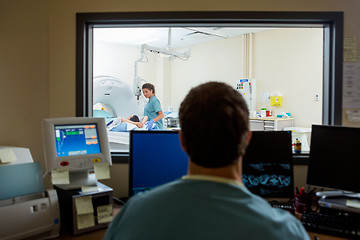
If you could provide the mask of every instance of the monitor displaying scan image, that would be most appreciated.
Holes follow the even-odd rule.
[[[160,185],[179,179],[187,173],[188,163],[188,157],[181,147],[179,137],[177,131],[164,130],[140,131],[130,131],[130,160],[129,189],[129,197],[143,191],[149,190]]]
[[[253,193],[264,198],[271,199],[287,198],[290,199],[294,197],[293,169],[292,158],[292,152],[291,131],[253,131],[251,140],[247,148],[246,153],[243,159],[243,184]]]

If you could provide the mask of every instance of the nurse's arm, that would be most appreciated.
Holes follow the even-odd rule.
[[[158,116],[152,120],[155,122],[156,122],[163,118],[164,117],[164,113],[161,111],[157,112]]]

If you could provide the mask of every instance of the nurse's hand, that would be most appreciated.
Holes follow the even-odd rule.
[[[147,127],[148,130],[152,129],[153,123],[154,125],[154,120],[153,119],[149,121]]]

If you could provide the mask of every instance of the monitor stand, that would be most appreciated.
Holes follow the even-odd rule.
[[[335,190],[333,191],[327,191],[317,192],[316,195],[324,199],[337,198],[355,198],[360,199],[360,193],[348,192],[341,190]]]
[[[97,185],[97,180],[95,174],[96,173],[91,173],[88,171],[82,171],[80,172],[69,172],[69,174],[70,184],[56,184],[57,187],[62,189],[65,190],[78,189],[85,186],[93,186]]]

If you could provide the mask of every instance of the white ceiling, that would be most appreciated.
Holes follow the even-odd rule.
[[[152,27],[141,27],[136,28],[94,28],[94,40],[99,41],[108,42],[133,46],[141,46],[143,43],[154,47],[163,48],[169,47],[173,49],[175,48],[186,47],[195,44],[240,36],[247,33],[253,33],[268,30],[271,28],[189,28],[185,28],[173,27],[169,32],[169,27],[161,27],[156,28]]]

